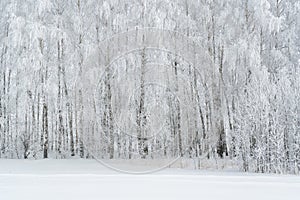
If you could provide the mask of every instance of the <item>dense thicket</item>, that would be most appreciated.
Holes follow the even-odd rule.
[[[225,1],[207,0],[168,0],[134,1],[112,0],[108,1],[58,0],[0,0],[0,158],[67,158],[71,156],[90,157],[85,147],[101,158],[155,158],[183,156],[197,159],[202,156],[235,159],[244,171],[297,173],[300,168],[300,2],[296,0],[229,0]],[[137,28],[151,27],[175,31],[202,47],[201,51],[209,57],[212,65],[205,65],[200,61],[195,62],[181,58],[174,54],[156,49],[144,48],[129,52],[121,57],[103,64],[110,67],[98,69],[99,79],[95,80],[97,87],[93,101],[84,93],[80,77],[87,69],[89,60],[95,49],[102,47],[101,43],[116,34]],[[117,48],[118,44],[112,44],[112,48]],[[123,41],[119,45],[127,45]]]

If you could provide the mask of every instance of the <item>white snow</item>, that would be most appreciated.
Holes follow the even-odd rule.
[[[0,200],[24,200],[28,199],[33,200],[37,199],[50,200],[61,200],[120,199],[128,199],[132,200],[139,199],[196,199],[223,200],[228,199],[232,200],[239,199],[248,200],[268,199],[273,200],[282,199],[286,200],[299,199],[300,191],[300,176],[290,175],[269,175],[234,172],[227,172],[187,170],[171,168],[152,174],[140,175],[122,174],[108,169],[102,166],[94,160],[83,160],[79,159],[65,160],[8,160],[0,159]],[[130,170],[130,166],[127,164],[126,169]]]

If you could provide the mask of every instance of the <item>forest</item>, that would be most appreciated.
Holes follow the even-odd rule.
[[[298,174],[300,170],[300,2],[295,0],[151,0],[128,1],[124,0],[0,0],[0,158],[15,159],[68,159],[72,158],[125,159],[174,159],[178,157],[197,160],[196,165],[202,159],[227,159],[232,161],[243,171],[249,172]]]

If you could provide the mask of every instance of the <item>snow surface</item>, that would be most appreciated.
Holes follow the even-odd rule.
[[[238,199],[248,200],[266,199],[275,200],[288,200],[299,199],[300,195],[300,176],[288,175],[279,175],[243,173],[231,171],[201,171],[170,168],[164,170],[153,174],[139,175],[123,174],[113,171],[102,166],[94,160],[83,160],[79,159],[65,160],[0,160],[0,200],[33,200],[37,199],[50,200],[62,200],[123,199],[137,200],[146,199],[196,199],[223,200],[228,199],[233,200]],[[118,163],[119,167],[123,167],[130,171],[131,165],[122,166]]]

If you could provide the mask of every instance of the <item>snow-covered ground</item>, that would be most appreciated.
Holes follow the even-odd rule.
[[[246,199],[256,200],[260,199],[267,200],[291,200],[300,198],[300,176],[288,175],[268,175],[234,172],[200,171],[169,168],[153,174],[139,175],[123,174],[113,171],[102,166],[94,160],[83,160],[79,159],[65,160],[0,160],[0,200],[33,200],[37,199],[50,200],[60,200],[121,199],[139,200],[144,199],[196,199],[223,200],[227,199],[234,200]],[[119,161],[115,166],[123,167],[128,170],[136,168],[130,165],[122,166]]]

